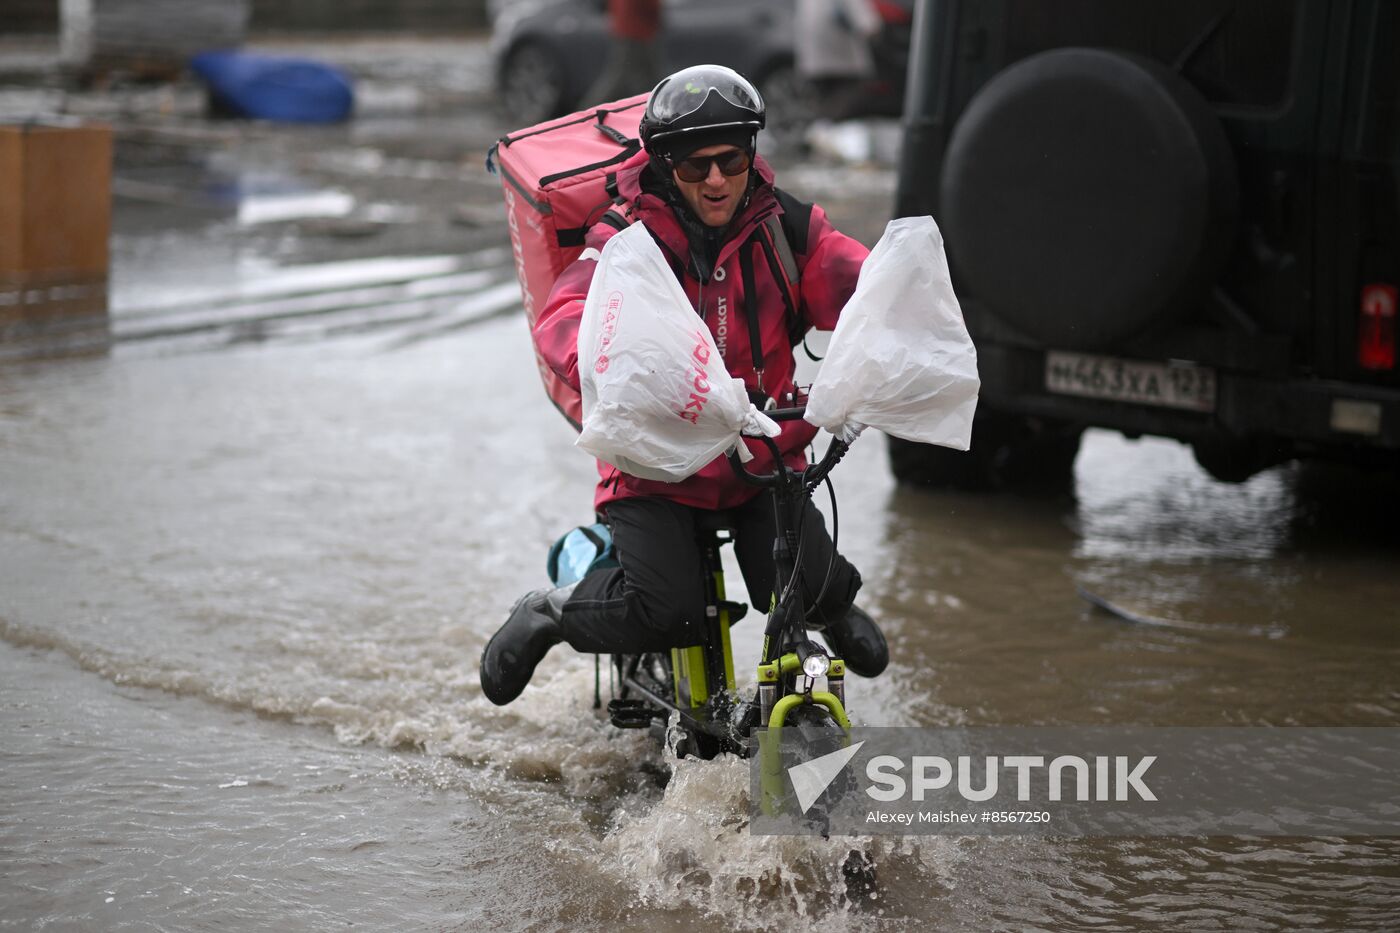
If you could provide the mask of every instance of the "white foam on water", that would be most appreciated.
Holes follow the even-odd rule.
[[[644,906],[697,912],[739,928],[768,929],[784,927],[796,919],[858,928],[881,918],[880,872],[916,864],[924,875],[947,877],[958,856],[953,839],[890,836],[842,837],[755,835],[749,832],[750,762],[728,755],[711,761],[666,759],[673,772],[660,801],[649,807],[620,808],[602,846]],[[874,872],[874,891],[863,893],[847,886],[847,863],[863,864]]]
[[[646,730],[619,730],[608,723],[605,710],[593,710],[594,668],[590,657],[567,655],[550,659],[518,701],[499,709],[474,690],[456,709],[455,726],[423,743],[430,754],[471,762],[489,777],[473,785],[502,805],[531,808],[540,820],[551,822],[558,851],[595,867],[631,891],[638,907],[696,913],[744,928],[773,928],[798,919],[858,927],[881,916],[879,877],[883,869],[947,879],[958,860],[957,840],[931,837],[854,837],[760,836],[749,833],[750,762],[728,755],[709,761],[676,758]],[[874,897],[852,897],[842,868],[853,855],[873,867],[876,884]],[[600,681],[605,704],[609,690],[606,668]]]
[[[602,673],[604,709],[593,710],[594,669],[591,657],[569,656],[542,673],[520,699],[506,707],[495,707],[481,695],[475,681],[469,698],[459,705],[455,726],[448,735],[425,743],[429,753],[455,757],[489,769],[509,779],[554,784],[564,796],[581,801],[608,801],[636,783],[639,768],[661,774],[660,752],[645,731],[618,730],[608,722],[605,705],[607,698],[606,672]]]

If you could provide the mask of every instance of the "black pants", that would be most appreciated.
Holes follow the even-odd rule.
[[[755,609],[766,614],[774,589],[773,547],[776,524],[772,494],[766,491],[740,507],[720,513],[706,512],[659,498],[637,498],[614,501],[606,509],[621,567],[593,572],[579,582],[564,608],[562,626],[567,642],[576,650],[594,653],[630,653],[682,647],[700,643],[706,602],[701,550],[697,537],[697,519],[719,518],[733,531],[737,559]],[[832,576],[817,611],[819,620],[839,619],[850,609],[861,583],[858,571],[838,553],[833,557],[833,545],[819,510],[808,499],[803,522],[803,603],[810,607],[821,591],[829,560]]]

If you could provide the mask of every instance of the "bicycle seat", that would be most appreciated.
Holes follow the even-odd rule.
[[[737,526],[737,519],[731,510],[696,510],[695,526],[697,534],[711,534],[722,531],[733,532]]]

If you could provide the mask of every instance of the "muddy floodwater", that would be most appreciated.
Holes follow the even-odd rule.
[[[191,349],[167,343],[121,346],[108,358],[14,365],[0,372],[0,762],[0,924],[17,928],[444,928],[635,924],[670,930],[715,926],[897,928],[915,920],[939,928],[1394,929],[1400,914],[1396,842],[1372,839],[1239,840],[806,839],[750,837],[732,817],[746,808],[747,768],[736,760],[668,762],[642,735],[613,731],[592,709],[592,661],[556,648],[521,701],[499,710],[481,698],[474,661],[517,593],[543,583],[543,551],[558,531],[588,517],[592,469],[540,392],[518,312],[414,340],[406,326]],[[836,474],[841,546],[865,572],[863,602],[889,633],[895,658],[887,676],[850,686],[855,718],[867,724],[1395,725],[1400,719],[1397,548],[1374,504],[1311,488],[1301,470],[1281,467],[1237,488],[1209,481],[1177,444],[1092,433],[1078,463],[1078,504],[920,493],[894,486],[879,437],[863,438]],[[879,872],[877,899],[853,907],[840,899],[840,856],[852,846],[869,852]],[[1138,626],[1087,607],[1075,590],[1084,586],[1165,623]],[[757,623],[740,623],[739,657],[756,652]],[[1356,509],[1341,523],[1317,510]]]
[[[555,648],[520,701],[499,709],[481,697],[476,658],[520,592],[545,584],[545,548],[564,529],[590,519],[594,470],[540,389],[509,259],[491,219],[444,220],[406,189],[494,192],[473,152],[457,161],[384,157],[367,123],[355,138],[309,152],[299,166],[377,178],[374,198],[238,167],[242,194],[207,184],[208,164],[197,166],[199,197],[155,155],[121,170],[110,354],[0,366],[0,929],[338,929],[807,929],[1392,930],[1400,928],[1400,840],[1194,838],[1104,839],[755,837],[746,832],[748,764],[732,759],[670,761],[645,734],[613,730],[593,707],[594,660]],[[1089,432],[1077,464],[1076,499],[1051,502],[897,488],[873,431],[835,471],[841,547],[865,576],[861,602],[888,632],[894,659],[886,676],[847,685],[854,720],[865,725],[1400,725],[1400,485],[1390,478],[1284,465],[1237,487],[1211,481],[1177,443]],[[846,900],[840,864],[852,848],[864,852],[877,871],[873,896]],[[751,677],[761,626],[755,612],[735,629],[739,675]],[[836,186],[850,198],[888,204],[888,180],[863,189],[854,173]],[[1080,588],[1130,609],[1138,623],[1090,607]]]

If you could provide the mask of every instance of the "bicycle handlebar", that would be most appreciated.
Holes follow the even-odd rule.
[[[759,436],[759,440],[767,446],[777,466],[773,473],[755,474],[746,469],[738,456],[737,445],[727,456],[732,469],[741,479],[750,484],[768,488],[775,488],[785,485],[789,477],[795,478],[807,489],[813,489],[820,484],[849,449],[849,445],[838,438],[834,438],[826,453],[818,463],[800,471],[792,471],[783,463],[782,454],[774,439],[766,436]],[[776,421],[799,420],[805,413],[805,406],[765,411],[767,417]]]
[[[734,449],[730,450],[727,457],[732,469],[739,478],[752,485],[768,488],[780,486],[784,469],[781,452],[773,439],[765,435],[758,438],[767,446],[775,461],[779,465],[779,469],[772,473],[766,474],[756,474],[747,470],[739,456],[737,443]]]
[[[805,414],[805,406],[796,406],[798,407],[783,408],[775,409],[763,412],[765,416],[775,421],[800,420]]]

